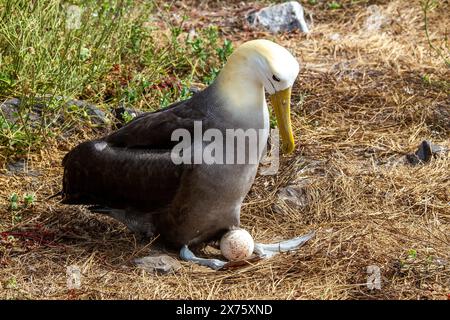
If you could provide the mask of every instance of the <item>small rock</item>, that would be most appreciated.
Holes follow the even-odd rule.
[[[299,210],[304,208],[307,206],[308,202],[307,196],[305,188],[308,182],[304,180],[304,182],[294,185],[290,185],[286,187],[281,189],[278,194],[278,202],[275,207],[276,211],[283,212],[282,205],[286,206],[294,210]]]
[[[95,105],[82,100],[72,99],[65,102],[63,97],[58,96],[53,98],[56,103],[61,103],[62,106],[59,111],[55,116],[55,120],[53,121],[63,122],[64,120],[63,110],[75,105],[77,107],[86,111],[93,123],[100,125],[105,125],[109,123],[109,121],[105,113],[96,106]],[[51,98],[49,97],[39,97],[28,103],[25,110],[27,119],[31,126],[39,126],[46,121],[43,114]],[[4,102],[0,105],[1,114],[11,123],[17,123],[19,119],[18,113],[22,100],[15,98],[4,100]]]
[[[409,163],[413,165],[416,165],[420,163],[425,163],[430,161],[433,156],[437,156],[437,155],[445,153],[447,150],[447,148],[440,146],[434,144],[427,140],[423,140],[416,152],[413,154],[409,154],[405,157]]]
[[[17,117],[15,113],[20,104],[20,100],[16,98],[11,98],[13,99],[8,99],[3,102],[0,106],[1,115],[5,117],[8,121],[13,122]]]
[[[409,94],[410,95],[414,94],[414,90],[412,88],[408,87],[404,87],[403,89],[405,93]]]
[[[440,258],[435,258],[434,261],[438,266],[445,266],[449,263],[448,262],[446,259]]]
[[[305,21],[303,7],[296,1],[291,1],[264,8],[256,12],[250,14],[247,19],[250,24],[255,27],[263,27],[273,33],[277,33],[287,31],[291,31],[298,29],[305,33],[309,33],[309,29]]]
[[[196,36],[197,38],[197,33],[195,29],[193,28],[189,30],[188,37],[189,40],[193,40]]]
[[[341,39],[341,35],[338,33],[334,33],[330,35],[329,34],[329,39],[333,41],[337,41]]]
[[[26,163],[24,159],[21,159],[15,162],[9,163],[8,162],[7,167],[8,171],[14,174],[15,173],[24,172],[25,170]]]
[[[17,98],[6,99],[3,103],[0,104],[0,115],[1,115],[9,122],[13,124],[15,124],[19,121],[20,121],[19,113],[18,113],[21,102],[21,100]],[[29,113],[27,115],[28,120],[32,123],[38,123],[40,120],[40,116],[38,112],[34,109]]]
[[[20,159],[20,160],[13,162],[7,164],[7,170],[6,175],[10,176],[17,175],[26,175],[32,177],[37,177],[41,175],[41,172],[33,170],[28,170],[26,165],[27,165],[26,161],[24,159]]]
[[[377,31],[381,29],[381,28],[388,20],[382,13],[382,12],[379,6],[375,5],[369,5],[371,6],[367,7],[367,11],[369,15],[367,19],[366,20],[365,25],[366,31],[370,32],[373,31]]]
[[[149,272],[154,272],[162,274],[166,274],[171,272],[175,272],[181,268],[180,262],[173,258],[167,255],[161,255],[157,256],[147,256],[142,258],[134,259],[137,266]]]
[[[195,95],[196,94],[200,92],[201,90],[202,89],[196,86],[192,86],[189,88],[189,92]]]

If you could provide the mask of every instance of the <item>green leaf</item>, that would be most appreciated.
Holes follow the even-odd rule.
[[[408,252],[408,254],[409,258],[414,259],[417,257],[417,251],[414,249],[410,249]]]
[[[25,206],[28,206],[33,204],[35,200],[35,196],[32,194],[25,194],[23,198],[25,203]]]
[[[18,202],[19,198],[17,194],[16,193],[12,193],[14,194],[11,194],[10,199],[9,197],[10,202]]]
[[[18,210],[18,203],[16,202],[11,202],[10,205],[10,209],[14,211],[17,210]]]
[[[80,50],[80,58],[83,62],[87,60],[91,57],[91,54],[89,49],[85,47],[82,47]]]
[[[330,3],[328,3],[328,8],[332,10],[338,9],[342,8],[342,5],[338,2],[334,1]]]
[[[16,289],[17,287],[17,281],[15,277],[10,278],[7,282],[6,287],[9,289]]]
[[[127,123],[134,119],[134,116],[127,111],[124,111],[122,114],[122,118],[124,119],[125,123]]]

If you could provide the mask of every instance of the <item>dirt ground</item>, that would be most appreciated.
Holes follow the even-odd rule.
[[[307,299],[449,299],[450,289],[449,254],[450,228],[450,159],[447,152],[425,164],[406,164],[405,155],[414,152],[425,138],[450,149],[450,126],[449,69],[429,47],[425,34],[422,12],[418,1],[369,1],[335,10],[327,10],[322,6],[304,5],[313,18],[312,31],[309,35],[298,33],[272,35],[249,28],[244,21],[245,15],[262,3],[213,4],[204,1],[194,6],[185,3],[177,6],[190,17],[186,29],[212,24],[219,25],[223,34],[237,44],[249,39],[268,37],[287,47],[298,57],[302,69],[294,88],[293,101],[293,124],[297,146],[295,154],[282,158],[280,173],[273,176],[258,176],[243,206],[241,222],[257,241],[266,242],[292,237],[315,229],[317,235],[297,252],[287,253],[234,270],[217,272],[185,262],[177,273],[166,275],[151,274],[133,265],[133,258],[147,255],[154,242],[137,240],[125,227],[111,219],[88,213],[85,208],[60,205],[57,199],[44,200],[60,189],[62,172],[61,159],[70,148],[81,141],[93,137],[95,133],[79,134],[64,142],[56,142],[40,153],[29,153],[26,173],[13,175],[7,172],[5,163],[0,174],[0,298],[13,299]],[[437,42],[447,34],[450,21],[448,0],[430,14],[430,39]],[[18,211],[22,220],[14,225],[8,198],[13,193],[35,192],[37,200],[32,207]],[[376,3],[384,18],[379,30],[368,30],[366,22],[370,14],[369,5]],[[71,265],[79,266],[82,275],[80,289],[68,290],[66,270]],[[381,290],[367,287],[368,267],[381,270]]]

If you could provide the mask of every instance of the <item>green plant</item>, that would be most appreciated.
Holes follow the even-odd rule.
[[[215,79],[219,73],[220,71],[220,69],[213,67],[208,74],[203,77],[203,82],[208,85],[210,85]]]
[[[34,204],[35,200],[35,195],[33,194],[24,194],[23,197],[23,205],[20,205],[19,201],[19,197],[17,193],[12,193],[9,198],[9,208],[12,212],[11,219],[13,224],[14,224],[21,221],[23,217],[18,213],[20,213],[19,209],[26,208]]]
[[[13,120],[0,112],[0,152],[3,156],[22,155],[41,148],[49,141],[68,128],[82,124],[91,124],[85,109],[66,105],[71,98],[80,98],[95,103],[111,103],[124,102],[143,109],[153,110],[191,96],[190,85],[197,82],[211,84],[233,50],[231,41],[222,39],[217,25],[198,30],[195,34],[186,33],[183,26],[186,17],[173,26],[168,19],[162,29],[170,29],[170,34],[162,33],[157,26],[148,23],[148,17],[152,14],[154,6],[153,1],[137,2],[125,0],[77,1],[78,7],[81,11],[78,28],[69,28],[66,21],[67,5],[60,5],[60,1],[44,0],[35,2],[24,0],[5,0],[0,2],[0,46],[2,50],[0,57],[0,99],[18,97],[21,101]],[[161,7],[172,15],[172,4],[166,3]],[[35,109],[36,103],[41,105],[37,120]]]
[[[328,3],[328,8],[332,10],[338,9],[342,8],[342,5],[338,2],[335,1]]]
[[[231,41],[227,39],[225,39],[223,44],[222,47],[217,48],[216,50],[220,61],[223,66],[226,62],[229,56],[232,54],[233,50],[233,46]]]
[[[149,12],[131,16],[132,1],[112,0],[95,2],[85,1],[78,2],[80,11],[79,26],[73,28],[67,24],[67,7],[58,1],[48,0],[34,2],[23,0],[5,0],[0,3],[0,46],[2,50],[0,57],[0,100],[11,96],[21,98],[22,103],[17,110],[17,121],[10,122],[0,113],[0,150],[7,156],[11,154],[21,154],[40,147],[57,129],[56,117],[67,99],[91,92],[91,99],[100,101],[104,86],[102,82],[110,71],[113,64],[124,55],[138,47],[140,32],[133,32],[133,26]],[[30,115],[35,104],[41,101],[43,96],[49,101],[39,111],[42,121],[32,121]],[[76,121],[72,116],[71,121]],[[78,121],[85,119],[81,117]]]
[[[428,13],[437,8],[438,6],[438,1],[434,0],[421,0],[421,6],[424,17],[424,28],[427,40],[429,45],[432,50],[436,52],[446,65],[448,67],[450,67],[450,49],[447,39],[446,37],[445,42],[441,48],[434,45],[430,38],[429,31],[429,26]]]
[[[271,108],[269,108],[270,112],[269,110],[270,116],[270,128],[273,129],[277,127],[277,120],[275,115]]]
[[[17,194],[15,193],[14,193],[10,195],[9,202],[10,200],[9,208],[12,212],[11,219],[12,224],[14,224],[19,222],[22,220],[22,216],[17,212],[20,208],[19,203],[19,198]]]
[[[188,85],[187,84],[183,84],[181,89],[180,91],[179,100],[185,100],[191,98],[192,94]]]
[[[422,77],[422,81],[427,84],[431,84],[431,80],[430,75],[426,74],[425,73]]]
[[[91,53],[89,49],[85,47],[82,47],[79,54],[80,60],[84,62],[90,58],[91,58]]]
[[[125,111],[122,113],[122,117],[125,122],[126,123],[127,123],[134,119],[134,116],[127,111]]]
[[[2,115],[0,109],[0,150],[3,149],[5,153],[15,153],[19,155],[23,153],[31,146],[35,143],[39,143],[40,136],[30,135],[29,132],[30,128],[28,128],[24,118],[21,119],[21,123],[13,122],[7,119]]]
[[[19,198],[17,194],[15,193],[11,194],[11,195],[9,199],[10,203],[10,209],[13,210],[18,210],[19,206],[18,204]]]
[[[35,200],[35,195],[33,194],[24,194],[23,198],[24,200],[25,207],[28,207],[34,204]]]
[[[12,277],[8,279],[6,283],[6,288],[11,289],[16,289],[17,287],[17,279],[14,277]]]
[[[165,108],[171,104],[172,103],[172,99],[171,98],[172,94],[170,90],[166,90],[168,91],[161,91],[160,106],[160,108]]]
[[[124,99],[125,100],[130,103],[135,103],[138,99],[139,94],[137,90],[138,90],[137,88],[129,87],[127,87],[124,91],[123,95]]]
[[[414,249],[410,249],[408,252],[408,257],[411,259],[416,259],[417,255],[417,251]]]

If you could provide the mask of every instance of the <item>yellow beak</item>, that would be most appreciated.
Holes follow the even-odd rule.
[[[278,126],[282,141],[282,149],[283,153],[291,153],[295,147],[292,129],[291,125],[290,110],[291,87],[284,90],[276,92],[270,96],[271,103],[275,112],[276,117]]]

